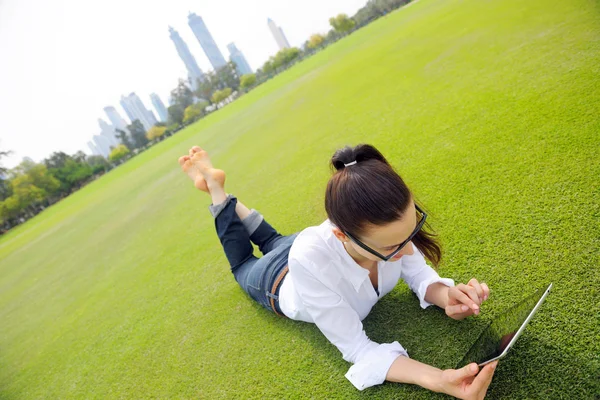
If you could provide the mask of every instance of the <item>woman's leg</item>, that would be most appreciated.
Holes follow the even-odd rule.
[[[242,222],[247,231],[251,241],[256,244],[263,255],[265,255],[284,242],[286,237],[277,232],[270,224],[265,221],[263,216],[256,209],[250,209],[238,200],[235,206],[235,211]],[[180,163],[186,172],[194,182],[197,188],[210,194],[213,199],[213,203],[211,210],[215,219],[218,214],[220,209],[219,204],[223,204],[228,196],[224,190],[216,191],[214,195],[210,192],[205,178],[195,166],[186,169],[183,164],[195,156],[193,155],[203,150],[199,147],[194,145],[189,152],[189,157],[185,156],[180,158]],[[205,167],[212,168],[212,164],[207,156],[202,159]],[[222,178],[222,184],[219,186],[224,186],[225,177],[223,172]]]

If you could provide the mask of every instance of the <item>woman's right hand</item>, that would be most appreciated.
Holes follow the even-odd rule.
[[[439,391],[453,396],[460,399],[471,400],[478,400],[483,399],[492,380],[498,360],[484,366],[479,373],[479,368],[476,363],[472,363],[458,370],[452,369],[443,370],[441,374],[441,378]]]

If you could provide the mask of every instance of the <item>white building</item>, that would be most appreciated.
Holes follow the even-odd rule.
[[[291,47],[281,28],[276,25],[274,21],[269,18],[268,21],[268,25],[271,32],[280,50]]]

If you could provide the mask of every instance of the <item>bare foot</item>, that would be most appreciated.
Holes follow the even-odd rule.
[[[183,170],[193,181],[196,188],[207,193],[209,193],[208,187],[204,178],[198,169],[194,165],[190,159],[191,157],[186,155],[179,158],[179,163]]]
[[[206,182],[207,186],[210,192],[211,187],[216,187],[223,188],[225,183],[226,175],[224,171],[219,169],[215,169],[212,164],[207,152],[199,147],[195,146],[190,149],[191,161],[195,167],[201,174]]]

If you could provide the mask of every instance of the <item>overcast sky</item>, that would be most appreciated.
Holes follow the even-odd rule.
[[[168,26],[173,26],[187,44],[204,72],[212,68],[187,23],[188,12],[194,12],[203,18],[224,56],[228,59],[227,43],[234,42],[244,54],[253,69],[258,69],[267,58],[279,50],[267,26],[267,18],[273,19],[283,30],[292,46],[299,46],[314,32],[326,33],[329,29],[328,18],[342,12],[352,16],[367,0],[234,0],[172,0],[165,2],[130,0],[79,1],[73,0],[0,0],[0,150],[14,150],[13,156],[2,160],[3,166],[14,167],[25,155],[39,162],[54,151],[63,151],[71,154],[79,150],[91,153],[86,144],[99,131],[97,118],[105,118],[103,107],[111,104],[127,119],[119,103],[120,95],[136,92],[148,108],[152,109],[148,94],[155,92],[167,103],[170,90],[176,86],[179,77],[186,78],[187,72],[169,37]]]

